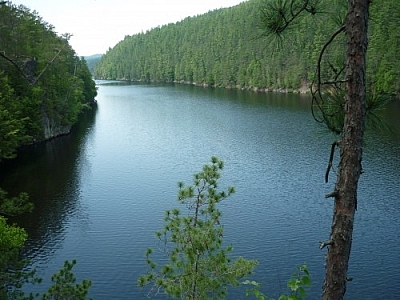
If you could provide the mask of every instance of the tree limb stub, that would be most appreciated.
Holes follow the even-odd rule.
[[[336,190],[326,195],[325,194],[325,198],[335,198],[337,196],[338,192]]]
[[[321,250],[327,246],[332,245],[334,243],[332,239],[329,240],[320,242],[320,247],[319,247]]]

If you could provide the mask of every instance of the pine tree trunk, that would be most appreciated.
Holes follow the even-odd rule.
[[[342,138],[339,144],[340,152],[339,173],[335,189],[334,212],[330,238],[332,242],[327,253],[325,279],[323,289],[323,300],[329,300],[343,299],[346,289],[348,264],[351,250],[355,211],[357,207],[357,188],[361,170],[362,149],[366,106],[365,84],[368,16],[369,0],[349,0],[345,28],[347,39],[346,53],[347,57],[346,74],[347,83],[346,87],[345,116]]]

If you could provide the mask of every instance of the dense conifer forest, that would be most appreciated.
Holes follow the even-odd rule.
[[[273,39],[264,35],[260,19],[261,5],[267,0],[250,0],[233,7],[211,11],[203,15],[187,18],[174,24],[163,25],[145,32],[129,36],[107,51],[95,69],[95,78],[153,82],[182,82],[208,86],[245,88],[250,89],[297,90],[310,84],[314,78],[317,60],[322,47],[328,40],[330,36],[340,25],[342,20],[335,20],[335,16],[342,16],[347,4],[341,0],[327,1],[321,12],[300,20],[293,29],[285,32],[281,39]],[[398,78],[400,67],[400,33],[398,29],[400,24],[400,2],[396,0],[374,2],[371,6],[371,18],[369,32],[368,69],[368,84],[370,90],[381,93],[396,94],[400,91],[400,84]],[[328,78],[335,69],[340,69],[344,64],[345,37],[341,36],[330,45],[323,58],[322,71]],[[334,14],[329,24],[326,24],[326,14],[336,11],[342,12]],[[324,14],[324,18],[320,18],[320,14]]]
[[[0,161],[5,158],[13,157],[17,148],[24,144],[46,139],[69,132],[70,128],[77,120],[78,116],[94,99],[97,93],[94,82],[84,59],[77,56],[68,41],[70,36],[67,34],[59,35],[53,30],[53,26],[44,21],[37,13],[23,6],[16,6],[9,2],[3,1],[0,5]]]

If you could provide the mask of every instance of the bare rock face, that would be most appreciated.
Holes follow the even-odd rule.
[[[42,112],[42,120],[43,136],[43,140],[47,140],[60,136],[64,135],[69,134],[71,130],[71,126],[69,125],[63,125],[53,119],[48,117],[48,115],[44,112]]]
[[[22,61],[22,66],[21,70],[24,75],[30,83],[34,83],[37,79],[36,78],[37,60],[34,56],[33,58],[27,58],[23,60]]]

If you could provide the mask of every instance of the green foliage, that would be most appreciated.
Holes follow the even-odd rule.
[[[15,151],[20,145],[44,139],[65,131],[76,122],[78,114],[96,97],[96,88],[84,59],[78,58],[68,42],[69,35],[58,36],[54,31],[52,26],[45,22],[36,12],[32,12],[24,6],[18,7],[10,3],[0,5],[0,146],[0,160],[15,157]]]
[[[18,98],[16,97],[7,77],[5,77],[4,72],[0,72],[0,161],[4,158],[11,158],[15,157],[15,149],[29,138],[26,133],[25,126],[28,118],[23,115],[20,110],[21,108],[18,102]]]
[[[0,299],[25,299],[24,294],[21,290],[21,288],[26,282],[35,283],[40,282],[40,279],[35,276],[35,271],[26,271],[25,268],[27,265],[27,260],[22,260],[19,255],[20,251],[24,244],[27,238],[25,230],[14,225],[8,225],[4,217],[0,216],[0,295]]]
[[[23,245],[27,239],[27,235],[24,229],[14,226],[10,226],[6,223],[6,219],[5,218],[0,216],[0,237],[1,235],[0,243],[0,247],[2,251],[6,251],[10,249],[20,249]]]
[[[306,295],[306,291],[305,288],[311,286],[311,277],[308,270],[306,265],[304,264],[298,267],[298,272],[292,275],[292,279],[289,280],[287,284],[288,288],[290,288],[291,292],[291,294],[287,295],[282,295],[277,299],[280,300],[300,300],[305,299]]]
[[[26,212],[31,212],[33,209],[33,205],[29,200],[29,196],[25,193],[20,193],[20,195],[16,197],[7,197],[7,192],[6,192],[0,188],[0,215],[14,216],[19,215]]]
[[[318,19],[313,18],[312,28],[315,29],[314,49],[311,54],[311,59],[315,61],[316,68],[313,77],[310,73],[309,77],[312,81],[311,88],[313,104],[312,109],[313,116],[319,123],[324,123],[331,132],[340,135],[343,131],[345,111],[346,89],[347,78],[346,73],[345,28],[344,24],[346,13],[346,2],[339,0],[329,2],[331,8],[327,9],[328,2],[323,0],[268,0],[261,9],[262,15],[260,26],[263,30],[261,37],[268,38],[275,37],[279,39],[279,45],[283,44],[282,34],[291,30],[284,39],[289,39],[292,35],[296,36],[293,24],[300,25],[311,16],[321,14],[320,19],[325,23],[319,28]],[[373,80],[367,85],[366,126],[388,130],[388,126],[377,116],[376,111],[383,108],[389,99],[388,95],[397,91],[393,81],[395,72],[387,67],[388,63],[377,62],[374,68],[377,75],[368,73]],[[392,43],[397,44],[397,37],[393,36]],[[283,48],[290,47],[289,43],[285,43]],[[376,14],[381,15],[377,12],[382,9],[378,7]],[[391,26],[383,25],[386,29]],[[370,55],[371,61],[374,56]],[[372,46],[368,48],[376,49]]]
[[[0,189],[0,268],[0,299],[24,299],[24,294],[21,290],[22,285],[28,282],[35,283],[40,282],[40,279],[35,276],[35,271],[29,271],[25,270],[28,264],[28,260],[21,259],[19,254],[27,238],[25,230],[14,225],[8,225],[4,217],[5,215],[12,216],[18,215],[33,210],[33,204],[28,201],[28,196],[26,193],[22,193],[17,197],[7,197],[7,194],[4,190]]]
[[[220,223],[221,213],[217,205],[235,191],[232,186],[226,191],[218,191],[218,180],[224,163],[213,156],[210,164],[204,166],[201,172],[195,174],[193,185],[187,187],[181,182],[179,186],[178,201],[187,208],[188,212],[182,213],[178,208],[166,211],[164,229],[156,233],[156,235],[164,249],[169,261],[160,268],[150,257],[153,251],[149,248],[146,252],[146,262],[149,268],[149,272],[138,279],[138,284],[142,287],[148,284],[154,285],[148,295],[162,291],[175,298],[188,299],[220,299],[225,297],[228,286],[240,286],[240,279],[251,273],[257,262],[253,260],[247,260],[241,257],[233,261],[229,256],[233,246],[223,247],[222,243],[223,237],[223,227]]]
[[[326,92],[323,97],[323,101],[318,101],[318,108],[314,109],[314,116],[319,120],[323,120],[327,127],[330,131],[336,134],[341,134],[343,129],[344,119],[344,110],[345,92],[342,90],[333,89],[333,90]],[[315,114],[319,114],[318,118]]]
[[[258,289],[261,287],[261,283],[258,282],[253,280],[254,281],[247,280],[241,283],[244,285],[247,285],[252,287],[246,290],[246,296],[253,295],[254,295],[257,300],[264,300],[266,299],[266,295]]]
[[[59,272],[53,275],[51,279],[54,284],[48,289],[46,293],[42,295],[42,300],[83,300],[88,299],[87,296],[89,289],[91,285],[91,281],[87,280],[84,280],[80,283],[76,283],[76,278],[72,271],[72,269],[76,263],[76,259],[70,262],[65,260],[64,266]]]
[[[284,295],[279,296],[278,300],[301,300],[306,299],[306,288],[311,286],[311,277],[308,270],[306,265],[304,264],[298,267],[298,272],[292,275],[292,278],[287,282],[287,286],[291,291],[289,295],[282,294]],[[246,280],[243,284],[253,286],[245,292],[247,296],[251,295],[251,294],[255,296],[257,300],[264,300],[268,297],[258,289],[262,285],[255,281]]]
[[[314,110],[314,114],[318,119],[322,119],[330,131],[338,135],[342,133],[344,122],[344,115],[345,91],[340,89],[333,89],[325,93],[323,97],[323,101],[319,103],[319,108]],[[366,103],[366,129],[382,130],[388,132],[392,130],[378,114],[379,111],[383,110],[391,99],[388,95],[382,94],[376,94],[372,92],[367,94]]]
[[[0,215],[0,299],[16,299],[20,300],[25,299],[36,299],[40,294],[33,294],[25,295],[21,288],[27,283],[36,284],[43,281],[35,275],[36,270],[27,271],[28,261],[21,259],[19,254],[27,238],[25,230],[14,225],[8,225],[5,218]],[[83,300],[87,299],[88,291],[91,285],[91,281],[84,280],[80,283],[76,283],[76,279],[71,270],[77,262],[74,260],[71,262],[66,261],[63,268],[56,274],[52,276],[53,285],[41,296],[41,300]]]

